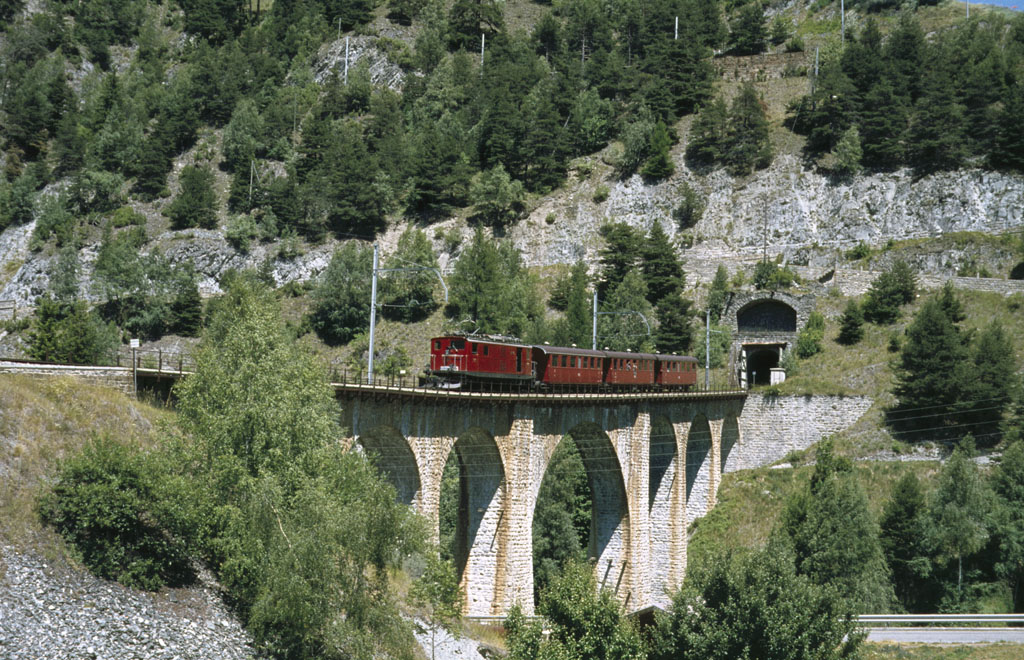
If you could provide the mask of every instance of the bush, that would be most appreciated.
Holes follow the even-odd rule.
[[[603,185],[599,185],[595,190],[592,198],[594,202],[600,204],[607,200],[610,192],[608,187]]]
[[[681,191],[681,198],[679,204],[673,211],[673,217],[676,221],[681,229],[688,229],[694,227],[701,219],[706,207],[706,203],[694,189],[686,182],[684,182]]]
[[[61,464],[56,483],[39,501],[38,511],[43,522],[52,526],[71,545],[91,571],[101,577],[115,580],[127,586],[151,590],[188,583],[193,578],[184,544],[170,534],[161,521],[166,515],[160,508],[154,481],[148,474],[145,457],[137,450],[107,437],[98,437],[89,442],[82,451]]]
[[[825,326],[825,321],[823,316],[817,312],[812,312],[805,327],[801,330],[798,336],[796,346],[796,352],[798,357],[804,359],[811,357],[821,352],[822,348],[821,342],[824,336]]]
[[[863,323],[864,319],[862,311],[856,300],[850,300],[845,310],[841,320],[841,328],[838,337],[838,342],[845,345],[854,345],[861,341],[864,333],[863,328]]]

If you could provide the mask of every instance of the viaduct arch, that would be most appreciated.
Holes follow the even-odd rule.
[[[737,421],[745,399],[737,394],[701,394],[668,398],[611,396],[553,401],[539,397],[478,400],[457,397],[375,396],[338,392],[345,424],[354,442],[376,458],[402,500],[411,504],[431,522],[431,529],[437,535],[442,473],[450,455],[459,462],[460,481],[456,560],[465,597],[463,612],[471,616],[502,616],[517,602],[528,615],[533,612],[532,526],[537,497],[552,454],[566,434],[571,434],[584,460],[594,503],[589,552],[599,585],[612,590],[628,610],[668,604],[686,569],[686,526],[713,506],[730,448],[740,441]]]

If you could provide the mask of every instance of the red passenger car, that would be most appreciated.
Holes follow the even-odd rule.
[[[656,361],[660,357],[654,354],[605,351],[605,370],[604,383],[615,388],[626,387],[630,388],[634,387],[639,388],[652,387],[655,382]]]
[[[532,347],[534,359],[536,363],[536,379],[539,384],[553,388],[570,386],[596,389],[603,383],[604,361],[604,353],[599,351],[543,345]]]
[[[656,383],[660,388],[673,389],[679,388],[688,389],[696,384],[697,376],[698,362],[695,357],[671,355],[658,355],[658,369],[656,375]]]
[[[431,360],[427,378],[433,385],[453,389],[485,382],[490,383],[503,382],[529,384],[533,382],[532,353],[530,346],[481,337],[451,335],[433,338],[431,342]]]

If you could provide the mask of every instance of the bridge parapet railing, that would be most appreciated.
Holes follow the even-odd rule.
[[[163,374],[171,374],[180,375],[194,371],[195,367],[195,360],[193,355],[188,352],[155,349],[133,350],[129,348],[122,347],[115,353],[115,366],[131,368]]]
[[[567,399],[592,399],[613,396],[617,398],[668,398],[685,396],[738,394],[738,388],[714,385],[706,389],[699,384],[689,391],[648,389],[623,391],[597,390],[591,386],[577,385],[568,385],[545,391],[539,391],[528,382],[500,382],[490,383],[486,387],[458,388],[431,388],[422,386],[419,374],[375,374],[371,382],[364,371],[332,367],[329,374],[330,383],[339,388],[363,391],[398,392],[413,393],[438,397],[496,399],[543,397],[548,400]]]

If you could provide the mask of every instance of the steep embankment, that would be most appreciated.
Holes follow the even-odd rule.
[[[249,639],[220,598],[216,585],[206,575],[196,587],[151,593],[138,592],[94,577],[65,555],[64,545],[58,537],[40,526],[34,512],[34,500],[45,480],[51,478],[60,459],[73,453],[97,433],[148,445],[168,430],[169,413],[132,400],[116,390],[67,378],[0,375],[0,604],[0,656],[12,660],[47,658],[128,658],[162,659],[249,658],[254,656]]]

